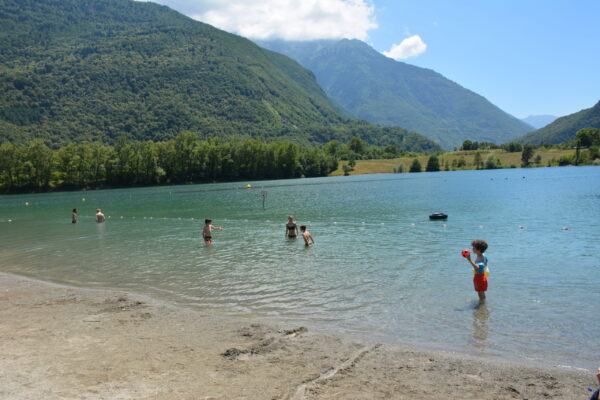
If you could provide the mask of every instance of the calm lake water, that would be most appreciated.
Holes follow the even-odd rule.
[[[12,196],[0,196],[0,270],[75,286],[116,288],[158,296],[188,306],[225,314],[264,317],[325,328],[382,341],[393,341],[480,355],[591,369],[599,364],[600,329],[600,167],[567,167],[386,175],[252,182],[252,190],[244,187],[249,182]],[[477,238],[488,240],[491,275],[487,306],[475,309],[477,296],[472,287],[472,271],[459,252]],[[301,241],[284,240],[284,224],[289,213],[295,215],[298,222],[307,224],[317,244],[307,250]],[[205,248],[199,235],[206,216],[226,230],[213,233],[214,246]],[[441,210],[450,216],[446,222],[429,222],[428,215]],[[108,218],[105,224],[94,223],[94,212],[100,206]],[[71,208],[79,208],[79,224],[70,224]],[[268,191],[264,210],[260,190]]]

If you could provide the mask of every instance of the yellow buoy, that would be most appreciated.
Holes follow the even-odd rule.
[[[82,201],[85,202],[86,200],[86,198],[82,198]]]
[[[247,184],[246,187],[246,188],[250,189],[248,188],[252,188],[252,185],[251,184]]]
[[[29,202],[25,202],[24,204],[25,206],[29,206]]]

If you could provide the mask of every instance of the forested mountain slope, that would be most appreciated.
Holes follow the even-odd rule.
[[[449,148],[458,146],[466,139],[499,143],[510,141],[532,130],[531,126],[506,113],[481,96],[451,81],[434,71],[399,62],[384,56],[365,43],[357,40],[319,41],[300,42],[278,41],[256,41],[262,46],[292,57],[314,73],[320,85],[339,108],[348,115],[386,126],[400,126],[423,134]]]
[[[600,129],[600,100],[596,105],[591,108],[582,110],[578,112],[565,116],[559,118],[550,124],[542,128],[527,134],[519,140],[520,142],[534,144],[551,143],[556,144],[565,142],[574,139],[578,130],[585,128],[595,128]]]
[[[56,146],[73,141],[99,141],[110,144],[120,135],[135,140],[166,140],[188,129],[201,137],[261,137],[268,140],[283,139],[306,143],[349,138],[358,134],[369,143],[380,144],[394,143],[410,150],[436,149],[435,143],[399,128],[388,130],[363,122],[348,119],[333,106],[315,81],[313,74],[286,57],[263,49],[247,40],[186,17],[166,7],[151,3],[126,0],[0,0],[0,140],[20,141],[36,137]]]

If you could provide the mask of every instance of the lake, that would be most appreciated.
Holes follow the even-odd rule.
[[[565,167],[377,175],[107,190],[0,196],[0,271],[81,287],[112,288],[147,294],[186,306],[228,315],[286,321],[380,341],[399,342],[490,357],[590,369],[596,366],[600,331],[600,167]],[[491,272],[487,305],[477,308],[471,268],[459,253],[478,237],[487,241]],[[301,240],[285,240],[283,228],[289,214],[295,215],[298,223],[307,225],[317,244],[307,249]],[[200,236],[205,217],[225,230],[213,232],[214,246],[205,247]],[[95,208],[100,207],[108,218],[105,224],[94,223]],[[429,221],[428,214],[440,211],[449,215],[448,221]],[[79,208],[79,224],[70,223],[71,208]]]

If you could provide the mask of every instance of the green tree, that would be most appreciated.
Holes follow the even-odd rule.
[[[473,145],[471,141],[469,140],[465,140],[462,145],[461,148],[461,150],[466,150],[464,151],[471,150],[472,150],[472,145]]]
[[[530,161],[534,154],[535,146],[530,144],[523,145],[523,149],[521,157],[521,166],[524,167],[528,167],[530,163]]]
[[[428,172],[440,171],[440,165],[438,157],[435,155],[431,155],[427,161],[426,170]]]
[[[16,146],[10,143],[6,142],[0,145],[0,188],[10,192],[14,186],[17,173],[19,160],[18,158]]]
[[[413,173],[414,172],[422,172],[422,168],[421,164],[417,158],[415,158],[412,163],[410,167],[409,172]]]
[[[482,159],[480,152],[476,152],[474,155],[473,162],[473,164],[477,170],[481,168],[483,164]]]
[[[359,155],[362,155],[365,151],[365,145],[363,140],[358,136],[355,136],[350,140],[349,145],[349,149],[355,153]]]

